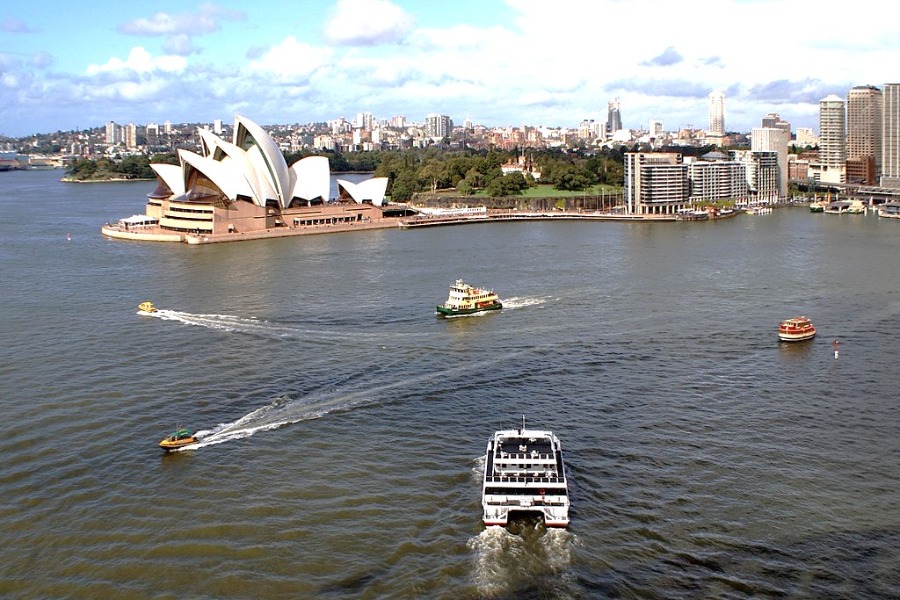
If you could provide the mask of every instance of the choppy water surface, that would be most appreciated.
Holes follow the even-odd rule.
[[[7,426],[0,441],[0,595],[24,598],[396,598],[600,598],[900,597],[900,488],[897,347],[900,313],[900,223],[869,216],[813,215],[801,208],[708,224],[512,223],[405,231],[389,230],[196,247],[106,240],[98,233],[101,223],[138,212],[152,184],[63,185],[57,172],[0,173],[0,267],[2,271],[0,401]],[[481,526],[479,489],[485,441],[496,428],[513,426],[524,415],[532,426],[552,429],[564,441],[571,483],[573,523],[567,531],[549,531],[527,521],[509,531]],[[434,310],[456,277],[497,289],[505,310],[479,317],[438,319]],[[779,346],[774,333],[780,318],[810,315],[820,332],[812,343]],[[163,456],[156,442],[179,424],[194,426],[204,437],[193,448]],[[162,309],[154,316],[136,314],[143,299]]]

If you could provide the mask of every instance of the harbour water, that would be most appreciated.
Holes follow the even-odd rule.
[[[552,222],[483,224],[421,230],[386,230],[200,246],[115,241],[101,237],[100,224],[141,211],[151,183],[78,185],[58,183],[61,171],[30,171],[0,175],[0,402],[6,427],[0,441],[0,596],[20,598],[893,598],[900,596],[900,410],[897,347],[900,322],[900,222],[864,215],[815,215],[800,207],[713,222],[660,224]],[[524,414],[529,425],[557,432],[566,453],[572,501],[570,529],[552,532],[527,521],[506,532],[480,523],[480,458],[492,431],[517,424]],[[478,317],[437,319],[434,310],[456,277],[497,289],[504,310]],[[779,344],[775,331],[781,318],[811,316],[820,334],[811,343]],[[203,430],[206,436],[196,449],[164,455],[155,444],[179,424]],[[154,317],[136,314],[145,299],[162,309]]]

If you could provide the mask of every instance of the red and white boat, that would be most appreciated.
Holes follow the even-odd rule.
[[[778,331],[779,340],[786,342],[806,341],[814,338],[816,334],[816,329],[810,319],[804,316],[795,317],[787,319],[781,322]]]

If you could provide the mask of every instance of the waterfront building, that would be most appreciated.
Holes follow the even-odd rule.
[[[780,176],[779,153],[775,151],[736,150],[730,152],[733,158],[742,162],[746,165],[746,173],[749,195],[748,199],[750,203],[759,204],[776,203],[782,196],[779,191],[780,183]]]
[[[221,139],[206,128],[198,130],[202,153],[178,150],[180,165],[150,164],[157,176],[157,189],[147,197],[146,218],[157,221],[160,235],[154,239],[162,241],[182,241],[185,235],[251,234],[301,226],[360,223],[381,218],[388,178],[373,178],[357,185],[340,179],[341,202],[329,202],[330,176],[328,159],[323,156],[308,156],[288,166],[275,140],[257,124],[242,116],[235,116],[232,143]],[[113,226],[102,230],[111,237],[128,237]]]
[[[788,157],[788,147],[790,136],[790,126],[788,123],[786,129],[782,127],[774,128],[767,127],[753,128],[751,135],[751,152],[776,152],[778,168],[777,179],[777,196],[783,199],[787,198],[789,186]]]
[[[689,203],[689,185],[688,166],[684,164],[682,154],[678,153],[625,153],[625,192],[626,214],[637,215],[675,215],[679,210],[687,207]]]
[[[883,106],[882,123],[882,164],[881,187],[900,188],[900,83],[883,84],[882,91]]]
[[[818,180],[824,183],[845,183],[846,145],[846,112],[844,100],[833,94],[820,101],[819,122],[820,137],[819,152],[819,161],[816,167]]]
[[[736,160],[729,160],[729,156],[718,153],[711,153],[698,159],[688,163],[688,174],[690,182],[690,201],[694,203],[713,202],[721,200],[743,200],[748,196],[747,167],[743,162]]]
[[[883,106],[881,90],[871,85],[855,86],[849,91],[847,99],[847,136],[846,181],[852,183],[858,183],[875,186],[882,167],[882,122]]]

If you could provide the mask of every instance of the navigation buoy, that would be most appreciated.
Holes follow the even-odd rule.
[[[834,355],[835,359],[839,359],[839,342],[838,340],[834,340],[833,345],[834,351]]]
[[[71,239],[71,233],[67,233],[67,240],[70,241]]]

